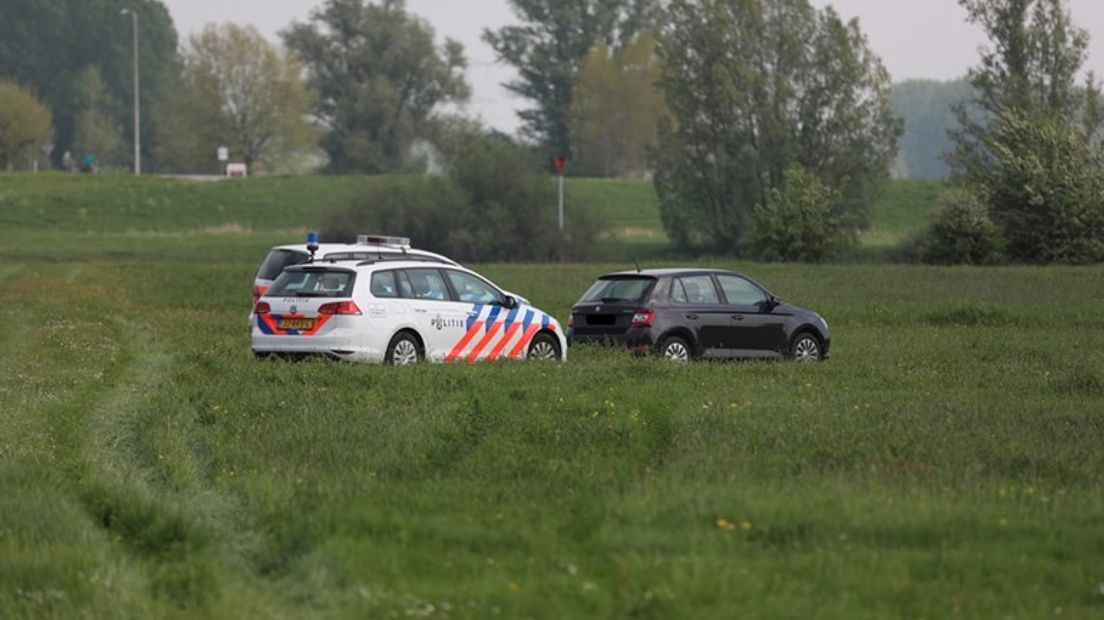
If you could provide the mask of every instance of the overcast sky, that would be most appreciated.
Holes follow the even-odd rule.
[[[956,0],[810,0],[817,6],[834,5],[844,18],[858,17],[873,49],[880,54],[895,80],[910,78],[951,79],[962,75],[977,62],[977,48],[985,43],[978,27],[965,23],[965,14]],[[440,41],[446,36],[459,40],[465,45],[469,61],[468,77],[475,91],[466,111],[484,119],[489,124],[511,134],[517,127],[516,110],[529,104],[501,88],[500,84],[515,75],[511,69],[494,63],[494,52],[480,40],[484,28],[497,28],[514,21],[507,0],[407,0],[408,10],[426,19],[435,29]],[[306,21],[312,9],[322,4],[322,0],[162,0],[169,8],[182,37],[210,22],[232,22],[252,25],[273,41],[278,40],[278,33],[293,21]],[[1088,67],[1104,77],[1104,0],[1069,0],[1075,22],[1093,35]]]

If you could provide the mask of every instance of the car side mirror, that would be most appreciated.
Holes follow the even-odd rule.
[[[764,311],[769,312],[771,311],[781,304],[781,300],[774,296],[775,295],[770,295],[762,304]]]
[[[507,309],[515,309],[519,307],[519,303],[516,297],[506,295],[502,303],[502,306]]]

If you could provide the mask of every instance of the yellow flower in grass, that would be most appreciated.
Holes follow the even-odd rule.
[[[724,518],[717,518],[715,523],[717,527],[723,530],[728,531],[735,531],[738,527],[730,521]]]
[[[747,531],[752,530],[753,526],[751,522],[745,520],[740,523],[740,529]]]

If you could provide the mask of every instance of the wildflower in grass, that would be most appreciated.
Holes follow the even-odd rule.
[[[749,521],[744,520],[740,524],[740,529],[744,530],[745,531],[750,531],[753,527],[752,523]]]
[[[1025,489],[1025,493],[1029,496],[1033,496],[1035,493],[1035,488],[1032,486],[1027,486]]]
[[[717,518],[715,523],[717,527],[723,530],[728,531],[735,531],[738,527],[730,521],[724,518]]]
[[[518,592],[520,589],[520,585],[515,581],[511,581],[509,584],[509,590],[512,592]]]

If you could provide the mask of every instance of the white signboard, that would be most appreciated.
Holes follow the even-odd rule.
[[[227,147],[219,147],[217,151],[218,161],[223,162],[228,161],[229,157],[229,152]]]

